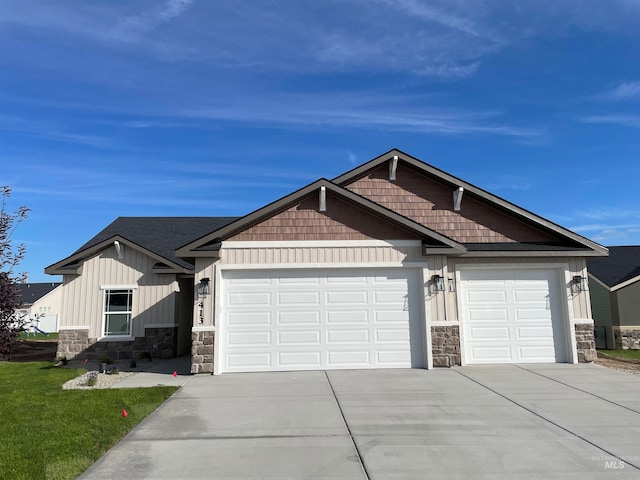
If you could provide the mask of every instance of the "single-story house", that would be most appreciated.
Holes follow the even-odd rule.
[[[61,308],[61,295],[62,291],[60,282],[42,282],[38,283],[21,283],[17,285],[18,289],[18,294],[21,304],[16,313],[19,317],[24,318],[29,321],[28,326],[32,325],[47,333],[56,332],[58,331],[59,320]]]
[[[588,259],[588,264],[592,310],[599,348],[620,349],[640,349],[640,246],[614,246],[608,248],[610,253],[609,257]]]
[[[241,218],[119,218],[70,256],[46,268],[48,274],[63,275],[63,312],[58,354],[66,357],[100,355],[125,357],[147,352],[158,357],[192,352],[192,373],[212,373],[328,369],[433,367],[471,364],[592,361],[595,353],[586,264],[587,258],[607,255],[606,248],[533,213],[395,149],[331,180],[322,178]]]

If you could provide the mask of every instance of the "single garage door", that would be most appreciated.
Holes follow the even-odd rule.
[[[463,327],[463,345],[466,364],[517,363],[567,362],[567,350],[559,272],[552,269],[467,269],[460,272],[460,286]]]
[[[219,366],[221,372],[274,371],[298,370],[424,367],[423,333],[418,274],[417,270],[389,269],[354,269],[239,271],[223,271],[223,309],[221,313],[222,324],[220,329]]]

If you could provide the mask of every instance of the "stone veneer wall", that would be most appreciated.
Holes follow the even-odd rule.
[[[620,349],[640,349],[640,330],[626,329],[622,326],[619,330],[614,328],[614,336],[615,348]]]
[[[113,360],[124,359],[133,359],[140,358],[146,351],[154,358],[168,358],[175,357],[177,352],[178,327],[164,327],[160,328],[146,328],[144,337],[136,337],[131,341],[99,341],[95,338],[89,338],[87,329],[69,330],[61,330],[59,334],[57,352],[57,356],[72,359],[78,356],[92,360],[99,360],[105,356]]]
[[[593,362],[597,357],[597,353],[595,344],[594,329],[594,324],[575,324],[575,335],[578,359],[578,362],[583,363]]]
[[[192,333],[192,347],[191,351],[192,357],[191,373],[193,374],[204,373],[213,374],[214,348],[215,331],[197,331]]]
[[[460,329],[457,325],[450,326],[431,326],[433,367],[449,367],[461,364],[460,345]]]

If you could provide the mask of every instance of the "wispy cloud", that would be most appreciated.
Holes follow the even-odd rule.
[[[140,13],[122,18],[118,22],[117,26],[113,31],[115,37],[121,40],[137,40],[141,35],[145,34],[163,24],[170,21],[184,13],[194,0],[167,0],[162,4],[150,10]]]
[[[611,114],[609,115],[595,115],[583,117],[581,121],[585,123],[602,124],[610,124],[623,126],[633,128],[640,128],[640,115]]]
[[[55,123],[44,121],[37,121],[16,117],[0,116],[0,139],[4,131],[5,134],[17,134],[51,141],[85,145],[94,147],[103,148],[110,146],[112,144],[112,140],[104,136],[93,134],[85,134],[76,131],[59,123]]]
[[[640,100],[640,81],[635,82],[625,82],[611,89],[605,91],[598,95],[601,99],[616,100]]]

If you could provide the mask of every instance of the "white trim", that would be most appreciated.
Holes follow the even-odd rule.
[[[447,327],[454,326],[458,326],[461,324],[457,321],[431,321],[429,325],[433,327],[443,326]]]
[[[102,318],[100,332],[101,337],[100,337],[99,341],[103,338],[108,338],[123,339],[123,341],[127,341],[129,339],[133,339],[133,323],[135,307],[134,306],[135,299],[134,298],[134,291],[137,287],[132,288],[124,286],[116,286],[112,288],[100,288],[102,291]],[[129,331],[128,335],[105,335],[106,319],[108,313],[118,314],[113,312],[107,312],[106,307],[107,293],[113,291],[130,291],[131,295],[131,301],[130,310],[125,312],[120,312],[119,314],[125,313],[129,313]]]
[[[637,276],[611,287],[610,291],[613,292],[623,288],[639,281],[640,280],[640,276]]]
[[[431,323],[429,322],[430,314],[430,306],[428,294],[428,278],[430,272],[428,267],[426,266],[420,269],[419,276],[421,283],[422,306],[421,308],[423,317],[422,322],[424,329],[423,339],[425,343],[423,347],[426,358],[426,367],[428,371],[434,368],[433,363],[433,351],[431,328]]]
[[[315,247],[319,248],[348,247],[421,247],[422,245],[421,240],[337,240],[319,241],[315,240],[313,241],[223,241],[220,249],[247,248],[291,248],[300,247],[305,248]]]
[[[99,289],[102,290],[135,290],[139,288],[138,285],[134,284],[132,285],[100,285]]]
[[[244,264],[223,264],[218,267],[223,270],[258,270],[281,269],[339,269],[354,268],[358,269],[379,268],[418,268],[423,267],[426,263],[416,262],[409,262],[405,263],[397,262],[369,262],[365,263],[359,262],[351,263],[284,263]]]
[[[72,326],[69,325],[65,326],[59,326],[58,330],[60,331],[65,330],[90,330],[90,326]]]
[[[216,329],[215,326],[196,326],[192,327],[192,332],[201,332],[214,331],[215,333]]]
[[[576,319],[572,319],[572,323],[575,325],[593,325],[595,324],[594,319],[588,318],[580,318]]]
[[[148,324],[144,325],[144,327],[145,329],[150,328],[172,328],[178,326],[178,324],[176,323],[167,323],[163,324],[157,323],[159,324]]]
[[[222,313],[226,307],[224,303],[223,291],[222,266],[220,265],[213,265],[213,272],[215,280],[214,303],[213,319],[214,329],[222,325]],[[213,375],[219,375],[221,372],[220,360],[222,359],[221,350],[221,338],[224,333],[224,326],[222,332],[217,332],[214,336],[214,342],[213,346],[214,352],[214,356]]]

